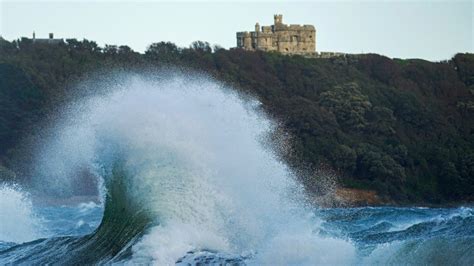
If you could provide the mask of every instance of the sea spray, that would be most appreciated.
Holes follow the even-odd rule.
[[[22,191],[20,187],[15,185],[7,185],[5,184],[0,186],[0,242],[10,242],[19,243],[34,240],[44,235],[43,229],[41,227],[41,222],[39,217],[34,213],[32,203],[26,192]]]
[[[201,263],[227,264],[276,265],[433,264],[440,262],[445,264],[472,265],[474,261],[474,217],[472,208],[447,209],[374,207],[337,209],[320,209],[307,203],[301,186],[274,153],[274,145],[287,145],[269,141],[269,136],[274,137],[276,126],[260,112],[258,102],[250,99],[244,100],[233,91],[207,77],[186,73],[165,73],[142,74],[125,74],[104,77],[105,82],[86,82],[87,89],[97,91],[93,96],[78,98],[63,108],[61,117],[46,131],[40,133],[34,172],[30,186],[32,193],[61,198],[83,193],[88,181],[98,186],[104,206],[104,216],[99,226],[101,203],[77,204],[73,206],[49,206],[46,213],[53,221],[55,214],[67,219],[67,223],[49,225],[68,228],[55,231],[57,236],[16,245],[10,244],[0,251],[0,264],[163,264],[167,265],[176,263],[182,265]],[[31,213],[42,210],[36,207],[32,208],[29,200],[21,190],[6,188],[6,198],[13,199],[8,206],[26,206],[17,227],[37,228]],[[18,243],[37,237],[33,233],[23,240],[20,232],[10,239]]]
[[[65,263],[126,261],[134,263],[172,264],[185,255],[187,251],[212,250],[224,254],[244,255],[248,263],[268,262],[275,248],[296,245],[302,250],[277,259],[276,263],[293,263],[341,262],[339,256],[329,256],[324,247],[314,248],[322,240],[306,206],[301,186],[268,145],[268,138],[277,126],[262,114],[259,102],[247,97],[241,97],[234,91],[208,77],[200,75],[168,72],[154,75],[123,74],[116,83],[102,82],[94,84],[98,91],[95,96],[76,101],[63,110],[64,115],[44,135],[38,151],[37,170],[33,182],[38,189],[53,194],[72,195],[81,177],[78,173],[86,172],[103,180],[106,201],[103,221],[94,234],[70,241],[70,257]],[[332,239],[330,243],[339,243],[348,251],[344,261],[351,260],[352,245],[343,240]],[[55,257],[54,252],[43,256]]]

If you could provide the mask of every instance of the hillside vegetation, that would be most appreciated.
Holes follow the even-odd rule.
[[[278,120],[292,137],[293,152],[283,156],[293,168],[329,168],[338,174],[340,184],[345,187],[375,190],[382,197],[398,203],[444,203],[474,201],[474,54],[458,54],[448,61],[435,63],[422,60],[408,60],[392,59],[374,54],[356,55],[326,59],[314,59],[259,52],[248,52],[238,49],[225,50],[199,41],[192,44],[190,48],[179,48],[171,43],[154,43],[142,55],[125,46],[111,46],[99,47],[95,42],[71,40],[59,45],[33,44],[28,38],[12,42],[0,41],[0,178],[22,180],[14,165],[18,161],[23,138],[36,127],[58,106],[67,101],[71,83],[98,71],[124,69],[146,69],[164,66],[180,66],[205,72],[260,100],[268,114]],[[315,191],[317,179],[303,179],[309,191]]]

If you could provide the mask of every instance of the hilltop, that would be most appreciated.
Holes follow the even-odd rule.
[[[292,152],[280,155],[300,176],[310,193],[322,193],[320,176],[307,169],[320,169],[337,177],[337,182],[348,191],[363,191],[372,198],[375,193],[379,200],[371,203],[387,202],[401,204],[423,203],[434,204],[472,202],[474,187],[474,54],[457,54],[450,61],[432,62],[415,59],[410,60],[392,59],[377,54],[351,55],[329,58],[308,58],[257,51],[253,52],[236,49],[227,50],[197,41],[189,48],[181,48],[166,42],[152,44],[143,55],[125,46],[110,46],[100,47],[93,41],[68,40],[60,44],[34,43],[27,39],[11,42],[0,40],[0,179],[25,183],[28,175],[18,164],[28,162],[28,154],[24,152],[25,141],[56,109],[72,98],[69,90],[74,82],[104,71],[135,69],[151,69],[170,66],[187,68],[206,73],[244,93],[252,95],[261,101],[266,112],[281,124],[283,129],[291,136]]]

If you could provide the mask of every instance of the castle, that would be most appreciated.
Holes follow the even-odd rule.
[[[275,51],[286,54],[312,55],[316,54],[316,28],[312,25],[289,25],[283,24],[282,15],[274,15],[274,25],[260,27],[259,23],[256,23],[255,27],[255,31],[249,32],[237,32],[237,47],[252,51],[258,50],[265,51]]]
[[[54,44],[59,44],[64,42],[64,40],[62,39],[58,39],[54,38],[54,34],[53,33],[49,33],[49,38],[36,38],[36,36],[35,32],[33,32],[33,36],[32,41],[34,43]]]

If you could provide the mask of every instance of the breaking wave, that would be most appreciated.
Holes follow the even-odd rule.
[[[342,263],[348,256],[336,256],[333,250],[336,245],[350,255],[354,249],[348,242],[327,237],[323,239],[313,234],[315,223],[310,211],[304,207],[301,188],[295,181],[285,165],[280,162],[266,143],[275,125],[259,112],[259,102],[243,99],[220,84],[204,76],[175,74],[170,76],[148,77],[128,74],[115,84],[96,84],[104,93],[68,107],[62,120],[54,126],[38,154],[38,180],[36,187],[50,193],[67,194],[74,191],[79,172],[86,170],[101,179],[104,187],[105,210],[102,222],[94,233],[81,237],[51,238],[14,247],[14,249],[35,249],[35,253],[7,252],[0,255],[7,262],[18,262],[29,257],[29,262],[40,263],[54,262],[69,263],[125,262],[173,264],[190,252],[212,251],[252,261],[269,262],[277,259],[279,263]],[[64,257],[65,252],[71,256]]]
[[[89,87],[98,91],[94,96],[78,101],[65,108],[61,117],[49,130],[40,136],[44,141],[38,145],[35,175],[30,186],[41,193],[66,197],[90,190],[90,183],[97,187],[104,206],[103,222],[91,233],[79,236],[64,236],[45,238],[22,244],[17,244],[42,237],[35,234],[30,202],[18,192],[4,187],[0,191],[0,197],[10,199],[21,206],[20,217],[28,217],[22,227],[0,233],[0,239],[17,243],[0,251],[0,263],[53,264],[94,264],[98,263],[153,264],[159,265],[209,263],[219,264],[336,265],[392,263],[410,263],[399,254],[410,249],[419,238],[435,236],[426,241],[437,241],[442,234],[433,235],[435,231],[442,232],[454,218],[441,217],[438,223],[421,214],[419,220],[398,220],[405,215],[385,208],[380,216],[378,208],[317,210],[305,202],[303,189],[286,166],[276,156],[270,144],[285,145],[284,141],[277,143],[270,139],[277,126],[262,114],[258,102],[236,93],[210,78],[199,75],[167,72],[156,75],[124,74],[106,82],[88,83]],[[413,255],[426,254],[417,261],[432,261],[436,247],[448,247],[431,242],[431,252],[405,253]],[[89,202],[78,205],[79,212],[84,213],[97,208],[97,203]],[[472,241],[473,232],[469,232],[468,244],[459,244],[469,256],[473,254]],[[463,257],[462,264],[472,262],[472,257]],[[472,210],[461,219],[472,219]],[[85,225],[84,220],[78,220],[77,227]],[[386,221],[379,222],[381,217],[392,217]],[[406,216],[416,217],[412,212]]]

